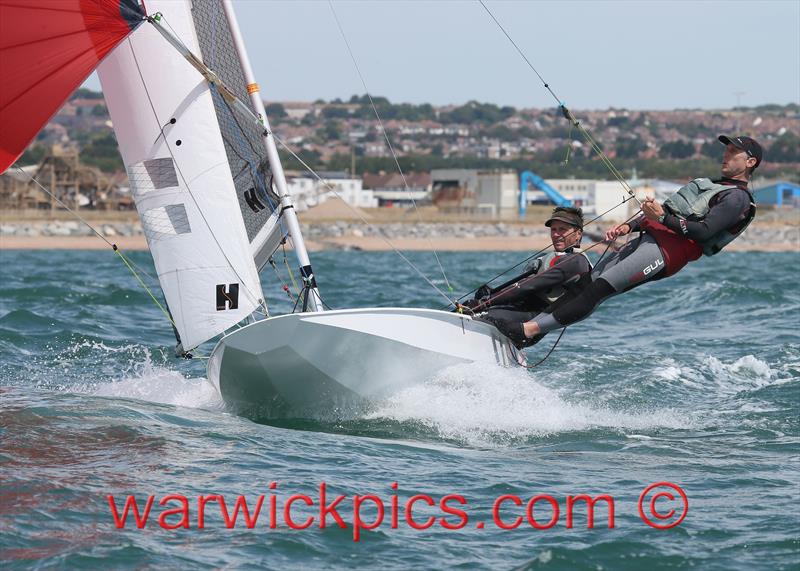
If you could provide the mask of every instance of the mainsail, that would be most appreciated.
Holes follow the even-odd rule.
[[[99,66],[98,70],[122,156],[128,172],[131,189],[154,260],[159,280],[184,348],[188,350],[211,338],[247,317],[263,302],[263,296],[234,182],[213,100],[212,88],[183,57],[168,44],[155,28],[148,26],[139,29]],[[198,53],[199,47],[188,1],[148,0],[147,7],[150,14],[161,12],[166,23],[191,51]]]
[[[40,130],[104,57],[143,21],[143,12],[134,0],[0,0],[0,75],[2,82],[0,93],[0,124],[2,128],[0,139],[0,174],[13,164]]]
[[[211,91],[217,116],[236,188],[240,208],[257,266],[262,267],[286,233],[279,222],[280,200],[272,187],[266,152],[262,138],[263,129],[251,121],[238,115],[218,91],[212,87]],[[247,83],[234,44],[231,31],[220,0],[193,0],[191,6],[192,15],[199,44],[199,52],[205,64],[212,69],[237,98],[244,102],[248,101]]]

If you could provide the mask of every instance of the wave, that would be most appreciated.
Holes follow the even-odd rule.
[[[388,399],[366,417],[372,419],[390,419],[401,422],[413,422],[435,431],[443,438],[475,446],[511,444],[533,438],[538,439],[558,434],[596,430],[615,431],[631,430],[644,431],[663,428],[680,429],[687,428],[687,422],[683,415],[671,409],[649,410],[624,410],[571,398],[567,389],[556,390],[544,385],[527,371],[482,364],[457,365],[447,369],[425,384],[407,390]]]

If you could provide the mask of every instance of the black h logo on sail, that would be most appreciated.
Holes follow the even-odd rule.
[[[239,283],[232,283],[234,284],[229,284],[227,288],[225,284],[218,284],[216,287],[216,307],[217,311],[220,311],[228,309],[238,309]]]
[[[244,192],[244,196],[245,200],[250,208],[255,212],[259,212],[265,208],[264,204],[260,201],[256,193],[255,187]]]

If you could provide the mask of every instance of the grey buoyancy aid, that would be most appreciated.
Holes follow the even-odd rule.
[[[563,252],[551,252],[535,260],[531,266],[535,274],[543,273],[553,267],[557,262],[560,257],[575,254],[579,254],[585,257],[590,269],[593,267],[587,255],[578,247],[572,247]],[[566,282],[542,292],[538,295],[551,303],[558,299],[566,293],[566,289],[564,286],[578,281],[581,276],[575,276]]]
[[[699,220],[705,217],[710,209],[709,204],[712,198],[723,191],[741,187],[734,185],[715,183],[707,178],[697,178],[681,188],[664,202],[665,209],[670,213],[681,218],[692,220]],[[746,220],[743,224],[736,224],[734,233],[727,229],[721,231],[704,241],[698,242],[703,249],[703,253],[708,256],[715,255],[742,233],[748,226],[755,216],[756,205],[752,194],[749,189],[742,189],[747,192],[750,199],[751,207]]]

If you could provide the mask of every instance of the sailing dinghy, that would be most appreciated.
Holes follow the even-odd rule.
[[[521,359],[512,343],[493,326],[461,314],[428,309],[384,308],[328,310],[324,308],[258,88],[248,60],[230,0],[147,0],[145,7],[132,0],[51,0],[50,4],[79,11],[102,6],[113,17],[123,13],[126,26],[114,47],[97,68],[138,212],[182,355],[221,335],[207,362],[208,377],[226,402],[240,413],[262,417],[295,417],[382,398],[424,381],[447,366],[477,361],[507,365]],[[270,317],[258,273],[287,239],[293,245],[303,283],[296,313]],[[7,15],[10,5],[27,5],[29,18],[41,12],[34,1],[0,0]],[[9,153],[12,163],[22,148]]]

